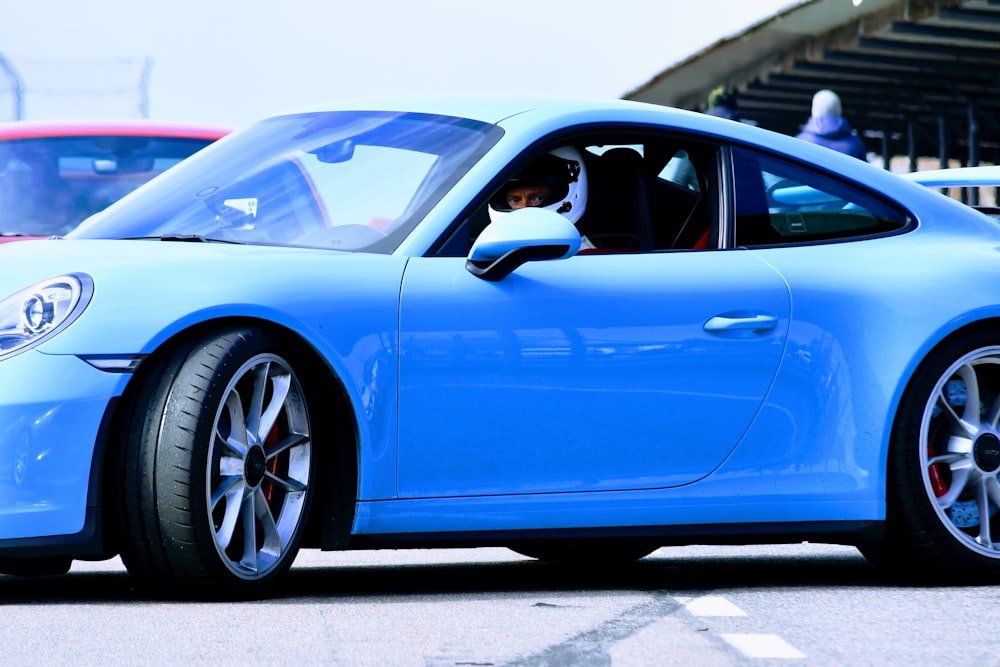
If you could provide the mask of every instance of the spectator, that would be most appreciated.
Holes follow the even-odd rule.
[[[803,140],[830,148],[866,161],[867,152],[861,139],[842,115],[841,99],[834,91],[823,89],[814,94],[812,104],[811,116],[796,137]]]
[[[730,90],[723,86],[718,86],[711,91],[708,97],[705,114],[739,122],[743,122],[741,118],[735,96]],[[694,168],[686,151],[680,149],[671,159],[666,166],[662,175],[665,179],[697,191],[699,186]]]
[[[708,98],[708,105],[705,111],[706,114],[737,121],[741,120],[737,102],[734,94],[723,86],[719,86],[711,91]]]

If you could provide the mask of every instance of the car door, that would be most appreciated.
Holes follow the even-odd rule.
[[[582,255],[563,260],[529,262],[498,282],[483,281],[465,270],[465,258],[423,257],[409,261],[401,288],[398,423],[398,495],[411,498],[663,488],[695,482],[723,463],[753,420],[774,378],[785,342],[790,312],[789,294],[780,276],[748,251],[730,250]]]

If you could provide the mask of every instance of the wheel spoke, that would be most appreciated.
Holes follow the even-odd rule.
[[[224,454],[219,459],[218,473],[222,477],[241,476],[244,465],[244,459],[241,457]]]
[[[937,502],[940,507],[945,510],[949,508],[953,505],[964,490],[971,476],[971,465],[967,465],[959,468],[952,468],[952,480],[947,492],[944,496],[937,498]]]
[[[265,410],[261,413],[257,427],[258,442],[263,442],[265,437],[270,433],[283,409],[289,393],[291,378],[289,374],[285,373],[270,377],[273,391],[270,401]]]
[[[243,477],[239,470],[231,472],[222,472],[219,482],[212,491],[210,497],[210,507],[213,511],[220,501],[231,493],[233,489],[244,484]],[[223,460],[232,461],[234,460],[228,457]]]
[[[255,444],[260,442],[262,437],[261,424],[261,415],[267,387],[270,362],[265,362],[257,365],[252,369],[253,379],[253,388],[250,403],[250,410],[245,423],[246,430],[253,438]]]
[[[279,477],[269,471],[265,473],[265,478],[275,485],[290,493],[299,492],[304,492],[308,485],[296,479]]]
[[[990,519],[992,515],[992,509],[1000,508],[1000,483],[995,476],[991,476],[984,479],[983,485],[984,489],[984,497],[981,503],[977,497],[977,504],[979,504],[980,518],[981,524],[985,526],[985,530],[981,529],[980,534],[981,544],[995,550],[998,546],[992,542]]]
[[[272,364],[268,362],[259,364],[253,369],[253,393],[251,399],[250,411],[246,423],[246,428],[254,444],[262,443],[269,432],[270,433],[283,409],[291,387],[291,375],[285,372],[271,374]],[[271,390],[270,399],[267,398],[269,386]]]
[[[949,386],[951,382],[942,382],[941,387],[936,396],[935,401],[936,405],[949,420],[952,425],[954,437],[961,437],[974,438],[981,428],[980,409],[980,394],[975,370],[971,364],[965,363],[954,372],[951,377],[957,377],[961,382],[966,394],[964,403],[961,407],[961,416],[956,412],[956,408],[949,399]]]
[[[939,397],[938,404],[944,413],[949,416],[951,423],[962,433],[962,437],[973,437],[978,430],[977,427],[964,421],[954,410],[954,409],[943,397]]]
[[[220,423],[215,424],[215,439],[238,456],[245,457],[248,449],[247,434],[244,425],[246,421],[241,399],[237,391],[232,390],[226,398],[225,407],[228,414],[229,432],[225,434],[219,433]]]
[[[987,480],[983,477],[975,486],[975,498],[978,509],[980,530],[977,540],[983,546],[990,549],[994,548],[991,536],[990,511],[989,495],[987,491]]]
[[[259,522],[264,541],[260,548],[261,552],[277,558],[283,550],[283,544],[273,515],[272,515],[270,506],[266,501],[263,492],[258,488],[255,493],[255,501],[256,517]]]
[[[969,457],[967,453],[964,453],[971,449],[971,441],[966,441],[970,443],[970,446],[964,450],[956,452],[952,452],[931,457],[928,462],[929,465],[944,464],[952,465],[953,464],[962,461],[968,461]]]
[[[291,434],[279,442],[265,448],[266,459],[270,460],[282,453],[288,450],[302,445],[308,442],[309,438],[307,436],[299,434]]]
[[[981,403],[979,387],[975,368],[970,364],[963,364],[956,373],[965,385],[966,399],[959,422],[965,431],[974,436],[981,428]]]
[[[1000,395],[998,395],[989,408],[984,416],[984,421],[991,427],[995,429],[1000,419]]]
[[[243,536],[243,552],[239,562],[241,568],[254,572],[260,571],[263,562],[264,566],[278,559],[283,551],[284,546],[273,515],[263,492],[258,487],[244,498],[239,513],[242,520]],[[262,543],[257,540],[262,537]]]
[[[256,492],[251,492],[245,499],[241,508],[241,513],[243,533],[243,553],[240,562],[241,567],[254,572],[258,571],[257,550],[257,539],[255,521],[257,498]]]
[[[218,502],[225,498],[224,517],[216,533],[216,540],[219,546],[223,551],[228,548],[232,540],[242,508],[245,486],[241,478],[236,478],[227,488],[218,490],[218,497],[213,493],[213,510]]]

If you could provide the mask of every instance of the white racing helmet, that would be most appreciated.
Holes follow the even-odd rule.
[[[583,160],[578,150],[571,147],[563,147],[541,156],[528,165],[506,183],[489,201],[489,215],[491,222],[497,221],[512,210],[507,201],[507,191],[514,187],[543,184],[552,187],[552,194],[542,207],[561,214],[575,225],[585,212],[587,196],[587,178]]]

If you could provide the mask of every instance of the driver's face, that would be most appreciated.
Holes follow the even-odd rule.
[[[527,207],[537,207],[546,205],[549,201],[552,194],[552,187],[544,184],[537,185],[528,185],[512,187],[507,191],[505,196],[508,206],[512,209],[519,209]]]

